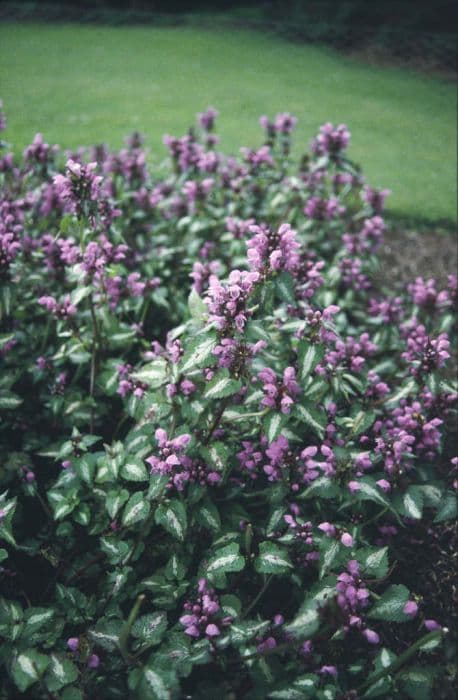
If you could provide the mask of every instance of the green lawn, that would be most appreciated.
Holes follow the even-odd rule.
[[[147,135],[148,144],[157,158],[164,155],[161,138],[165,132],[180,136],[193,119],[194,113],[212,104],[220,110],[219,128],[224,151],[234,152],[242,145],[258,145],[262,137],[257,118],[264,113],[272,115],[277,111],[290,111],[300,119],[296,137],[298,148],[307,144],[323,121],[346,122],[354,135],[350,155],[362,164],[371,184],[391,188],[390,209],[396,213],[428,219],[456,219],[456,108],[455,85],[404,70],[369,66],[325,49],[287,43],[280,39],[252,31],[202,30],[196,28],[104,27],[67,25],[7,24],[0,27],[0,91],[8,117],[7,139],[22,149],[38,130],[50,141],[69,147],[104,141],[117,148],[130,130],[138,129]]]

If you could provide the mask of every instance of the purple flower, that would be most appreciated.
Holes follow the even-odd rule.
[[[72,652],[76,652],[78,650],[79,646],[79,638],[69,638],[67,641],[67,646]]]
[[[91,654],[88,659],[87,664],[87,665],[90,669],[94,669],[98,667],[100,663],[100,659],[98,655],[96,654]]]
[[[369,629],[363,629],[362,634],[370,644],[379,644],[380,640],[380,638],[378,634],[374,631]]]
[[[328,122],[320,127],[318,136],[312,141],[312,151],[316,156],[328,155],[335,157],[339,156],[348,146],[350,139],[350,132],[345,124],[341,124],[336,127],[331,123]]]
[[[255,234],[247,243],[248,250],[247,255],[250,268],[260,273],[265,276],[273,271],[294,271],[298,265],[299,261],[299,257],[297,251],[300,245],[297,239],[296,232],[287,224],[282,224],[276,233],[272,232],[268,227],[255,225],[250,227],[250,231]]]
[[[403,610],[403,612],[413,618],[417,615],[418,610],[418,606],[416,602],[412,600],[410,600],[404,605]]]

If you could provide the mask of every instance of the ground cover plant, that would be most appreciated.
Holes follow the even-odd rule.
[[[291,137],[297,120],[287,112],[259,119],[265,141],[230,158],[218,151],[214,109],[208,108],[184,137],[165,136],[169,160],[149,169],[140,134],[133,134],[118,153],[101,146],[65,154],[37,135],[19,159],[1,142],[0,304],[1,374],[0,618],[2,698],[131,698],[161,700],[180,698],[336,699],[453,697],[455,591],[452,562],[458,461],[453,444],[457,391],[452,378],[457,278],[451,274],[445,287],[420,276],[395,293],[384,287],[379,268],[385,225],[382,214],[388,192],[368,186],[360,168],[346,157],[350,134],[346,125],[323,124],[296,168],[290,163]]]
[[[281,112],[285,106],[298,117],[297,134],[293,147],[295,156],[300,157],[301,149],[321,122],[348,122],[356,136],[349,147],[352,159],[363,164],[368,180],[393,191],[388,203],[390,213],[426,220],[456,222],[456,84],[420,75],[411,70],[370,65],[318,46],[295,44],[279,38],[275,34],[221,27],[216,14],[213,27],[134,27],[82,26],[77,24],[3,23],[0,27],[0,79],[2,95],[9,108],[9,139],[19,154],[38,130],[47,141],[69,148],[103,142],[118,150],[125,135],[134,129],[144,132],[157,161],[166,155],[160,145],[163,133],[185,133],[190,115],[202,109],[202,104],[217,104],[221,113],[218,130],[224,152],[237,154],[240,143],[257,143],[259,114]]]

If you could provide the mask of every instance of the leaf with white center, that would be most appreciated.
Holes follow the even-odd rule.
[[[262,427],[265,434],[270,445],[280,434],[286,422],[286,418],[285,415],[275,411],[270,411],[263,419],[262,423]]]
[[[169,481],[168,475],[151,474],[149,487],[147,492],[147,496],[148,500],[156,500],[160,498],[163,494]]]
[[[188,307],[190,314],[194,321],[198,323],[202,323],[204,319],[208,316],[208,308],[204,301],[200,296],[197,291],[193,288],[188,298]]]
[[[73,682],[77,679],[79,674],[78,669],[74,663],[65,656],[61,654],[51,654],[51,662],[46,674],[45,681],[48,689],[52,694],[60,690],[67,685]]]
[[[258,573],[271,574],[283,574],[289,572],[293,567],[287,551],[275,544],[266,541],[261,543],[259,547],[259,553],[254,562],[255,569]]]
[[[2,512],[2,517],[0,520],[0,540],[4,540],[9,544],[15,546],[16,542],[12,530],[12,520],[15,512],[17,501],[16,497],[6,502],[6,491],[0,501],[0,508]]]
[[[55,611],[51,608],[46,608],[32,607],[25,611],[24,619],[25,625],[24,634],[29,637],[42,627],[50,622],[55,617]]]
[[[340,553],[340,546],[338,541],[332,538],[324,537],[321,542],[320,547],[320,578],[323,578],[333,567]]]
[[[242,385],[240,381],[230,377],[229,372],[225,369],[216,372],[206,388],[204,394],[204,399],[220,399],[234,394],[239,391]]]
[[[122,506],[125,504],[129,497],[129,492],[125,489],[121,489],[119,490],[113,490],[109,492],[106,496],[106,500],[105,505],[110,518],[114,519]]]
[[[300,378],[302,382],[310,375],[318,363],[323,359],[325,352],[325,346],[322,344],[312,344],[305,340],[301,340],[297,348],[298,356],[299,379]]]
[[[131,496],[124,509],[122,520],[122,524],[126,527],[129,527],[143,521],[148,517],[150,510],[150,503],[147,501],[143,492],[136,492]]]
[[[305,423],[321,438],[323,438],[327,422],[327,417],[325,413],[316,409],[311,403],[305,402],[303,402],[294,406],[294,414],[300,421]]]
[[[309,600],[300,609],[294,620],[285,627],[285,632],[292,635],[297,638],[302,639],[307,639],[315,633],[319,627],[320,620],[317,608],[319,603],[315,600]]]
[[[231,643],[236,646],[240,646],[256,636],[261,635],[269,626],[269,621],[242,621],[231,624],[230,633]]]
[[[423,511],[424,498],[420,489],[415,486],[409,486],[402,499],[403,509],[407,517],[414,519],[421,519]]]
[[[212,442],[209,446],[205,446],[200,449],[200,451],[205,460],[213,466],[218,471],[223,472],[229,458],[229,449],[221,442]]]
[[[210,579],[215,576],[222,573],[237,572],[242,570],[245,565],[244,557],[241,556],[239,550],[239,545],[235,543],[232,543],[216,551],[209,560],[206,567],[206,574]]]
[[[131,631],[132,636],[150,644],[151,645],[159,643],[164,635],[167,628],[167,617],[165,612],[159,611],[153,613],[147,614],[140,617],[135,621]]]
[[[185,506],[181,501],[175,499],[159,505],[155,513],[155,522],[160,525],[177,539],[182,542],[184,541],[187,527],[187,516]]]
[[[7,391],[0,391],[0,409],[8,410],[12,410],[18,407],[24,400],[15,394],[15,393]]]
[[[25,692],[28,688],[39,680],[46,670],[50,662],[50,658],[40,653],[33,649],[29,649],[24,651],[17,656],[12,663],[11,670],[12,676],[16,685],[21,692]]]
[[[213,351],[217,343],[217,339],[215,333],[207,333],[198,336],[190,345],[188,350],[181,361],[180,372],[184,374],[192,370],[194,370],[204,366],[210,359],[212,364],[216,357],[213,355]]]
[[[57,491],[48,491],[48,499],[53,510],[54,518],[55,520],[59,520],[63,518],[74,510],[77,504],[74,500],[68,500],[63,494]]]
[[[72,468],[84,482],[91,485],[94,475],[95,471],[96,461],[94,455],[90,454],[86,454],[78,459],[72,460]]]
[[[275,280],[275,289],[278,296],[281,300],[289,304],[293,304],[295,300],[294,286],[293,279],[290,273],[286,272],[282,272]]]
[[[363,576],[367,576],[373,578],[383,578],[388,572],[389,565],[388,556],[388,547],[376,548],[368,548],[359,549],[356,554],[356,560],[360,563]]]
[[[88,634],[91,640],[97,645],[108,651],[112,651],[118,647],[120,634],[124,624],[123,620],[111,618],[113,619],[102,618],[97,624],[96,628],[93,630],[89,630]]]
[[[310,485],[299,497],[301,499],[312,497],[318,497],[326,499],[330,499],[336,497],[339,493],[339,486],[330,478],[324,476],[316,478]]]
[[[164,384],[167,378],[167,362],[162,358],[158,358],[145,365],[132,374],[133,379],[147,385],[151,389],[159,388],[163,384]]]
[[[149,475],[145,465],[142,460],[134,457],[129,457],[128,460],[121,468],[120,474],[122,478],[128,481],[133,481],[137,482],[149,480]]]
[[[458,513],[458,502],[457,495],[451,491],[447,491],[442,498],[434,521],[436,523],[442,522],[450,520],[456,520]]]
[[[389,501],[378,486],[377,486],[372,478],[368,477],[363,478],[358,480],[358,485],[359,487],[355,495],[361,500],[371,500],[392,510],[392,507]]]
[[[176,685],[176,681],[172,668],[166,670],[154,664],[154,660],[149,662],[148,666],[144,667],[141,673],[141,680],[136,697],[146,700],[170,700],[176,695],[172,693]]]
[[[196,516],[198,522],[211,531],[218,532],[221,526],[221,522],[219,512],[216,506],[212,502],[208,500],[200,504]]]
[[[398,584],[390,586],[370,610],[368,616],[375,619],[379,619],[391,622],[403,622],[411,619],[408,615],[403,612],[403,608],[409,599],[410,595],[409,591],[404,585]]]

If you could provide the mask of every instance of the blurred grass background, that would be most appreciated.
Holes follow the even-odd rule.
[[[194,120],[194,114],[212,104],[221,112],[218,124],[222,150],[236,153],[241,145],[254,146],[262,144],[262,132],[257,121],[261,114],[273,115],[279,111],[290,111],[300,119],[295,136],[295,152],[298,156],[324,121],[347,122],[353,135],[350,156],[361,164],[370,184],[392,189],[388,208],[395,214],[433,221],[456,221],[456,85],[406,69],[368,65],[325,48],[290,43],[272,35],[256,31],[183,27],[120,27],[13,23],[0,26],[0,90],[8,120],[7,140],[19,151],[40,131],[47,140],[68,148],[104,142],[119,148],[124,136],[136,128],[145,134],[154,158],[163,158],[162,134],[182,135]]]

